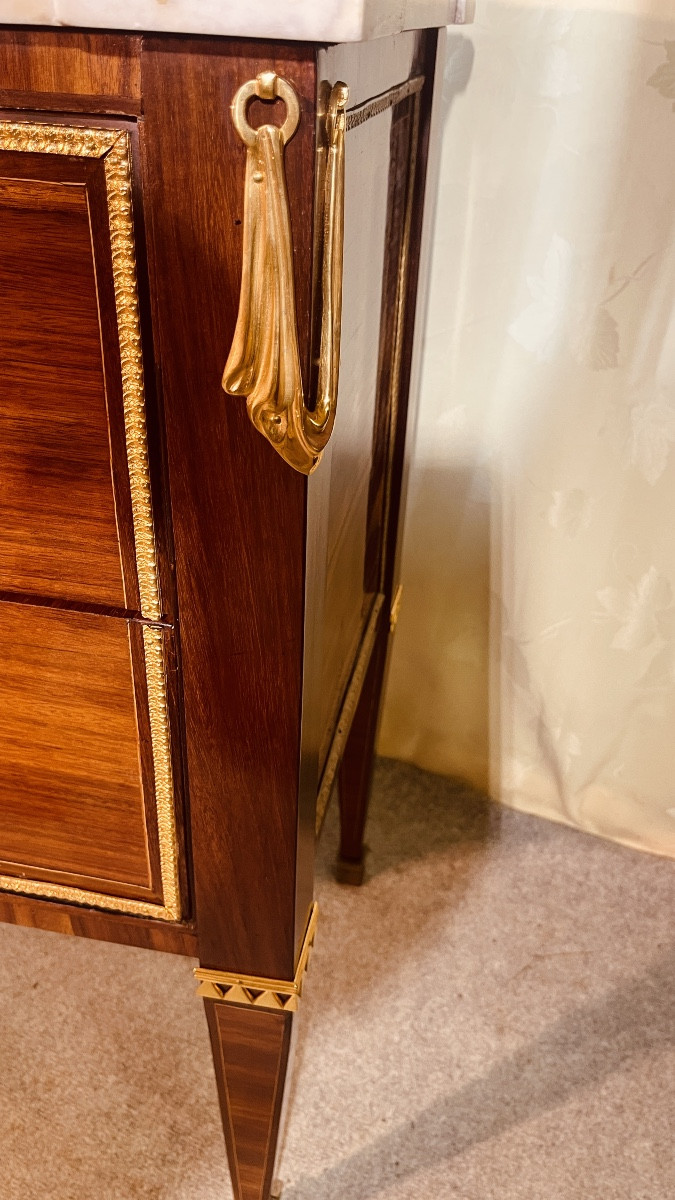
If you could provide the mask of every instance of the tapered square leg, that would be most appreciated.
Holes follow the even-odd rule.
[[[210,1034],[233,1189],[236,1200],[270,1200],[291,1040],[293,1014],[204,1000]]]
[[[338,776],[338,785],[340,816],[340,847],[336,870],[336,876],[339,882],[357,885],[362,884],[364,872],[364,849],[363,842],[373,770],[375,744],[387,654],[388,630],[381,629],[374,646],[359,701],[345,748]]]

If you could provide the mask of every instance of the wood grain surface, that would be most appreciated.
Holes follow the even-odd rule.
[[[389,607],[391,596],[384,584],[389,500],[398,485],[393,473],[393,445],[399,424],[405,437],[405,396],[399,396],[400,361],[396,353],[396,335],[407,319],[398,302],[411,157],[413,101],[407,98],[347,132],[342,349],[338,411],[331,447],[331,480],[327,532],[327,564],[323,627],[322,729],[319,766],[324,764],[339,715],[340,707],[375,594],[384,590]],[[419,34],[409,33],[371,45],[331,47],[320,55],[321,71],[351,84],[350,103],[363,101],[370,93],[367,84],[385,93],[419,70],[424,39]]]
[[[292,979],[296,947],[305,929],[312,893],[312,836],[304,839],[302,856],[297,855],[300,797],[306,496],[307,480],[287,466],[251,425],[243,401],[224,395],[220,381],[234,330],[241,272],[245,150],[230,121],[229,105],[238,86],[269,66],[290,80],[299,94],[302,113],[300,128],[285,150],[293,235],[301,352],[305,369],[309,358],[314,150],[315,63],[312,47],[199,39],[145,38],[142,61],[144,113],[141,129],[154,325],[161,365],[177,575],[196,908],[202,965]],[[305,825],[311,829],[317,774],[303,780]]]
[[[389,516],[392,504],[398,504],[399,477],[394,475],[394,446],[397,438],[405,437],[407,394],[401,391],[401,351],[410,305],[414,314],[414,297],[399,294],[401,281],[407,268],[406,215],[414,180],[411,176],[415,113],[415,99],[407,98],[390,110],[382,133],[386,136],[387,182],[386,219],[384,225],[385,252],[382,278],[376,397],[368,491],[364,580],[365,591],[383,588],[387,601],[382,612],[377,638],[340,768],[338,780],[341,831],[337,875],[339,881],[359,884],[364,877],[363,845],[389,639],[389,613],[392,597],[392,564],[388,558]]]
[[[423,74],[426,79],[419,98],[419,122],[414,174],[412,178],[411,223],[407,260],[396,421],[392,430],[390,466],[390,497],[384,533],[383,589],[390,602],[396,588],[399,576],[404,523],[400,518],[405,512],[409,466],[413,452],[414,440],[408,433],[414,430],[419,399],[419,369],[421,342],[416,332],[421,307],[418,303],[418,296],[429,147],[438,40],[438,30],[431,29],[417,35],[415,52],[411,74]],[[409,123],[411,101],[400,106],[399,118],[402,128],[392,131],[392,154],[406,162],[410,159],[404,126]],[[417,354],[418,378],[413,378],[413,352]]]
[[[155,919],[101,911],[78,905],[52,901],[0,891],[0,922],[62,934],[86,937],[146,949],[197,957],[198,951],[196,934],[193,924],[173,924]]]
[[[416,102],[411,96],[348,133],[347,159],[355,189],[372,224],[368,265],[372,267],[378,297],[368,305],[362,302],[374,280],[367,275],[355,295],[359,320],[343,354],[340,400],[343,415],[352,406],[347,428],[336,421],[337,442],[332,455],[338,470],[341,456],[348,463],[332,487],[329,528],[329,563],[324,623],[324,724],[321,759],[325,756],[339,711],[340,693],[337,686],[347,671],[360,607],[376,590],[385,594],[384,616],[339,774],[342,837],[338,874],[344,881],[359,882],[363,876],[363,839],[389,636],[386,622],[398,574],[401,498],[411,444],[407,436],[410,401],[410,385],[425,182],[437,36],[434,29],[423,34],[411,33],[361,47],[333,46],[320,54],[321,73],[356,81],[351,95],[360,102],[366,98],[365,79],[378,80],[382,93],[409,76],[425,75],[419,102],[419,141],[414,155]],[[366,255],[363,245],[350,261],[350,243],[346,237],[345,269],[357,272]],[[359,458],[359,444],[369,446],[366,463]],[[345,395],[345,363],[353,383]],[[363,410],[372,421],[367,433],[363,426]],[[363,328],[370,329],[370,339],[362,338]],[[351,431],[360,429],[360,444]],[[407,245],[406,219],[411,223]]]
[[[98,160],[64,160],[61,156],[0,152],[0,361],[3,383],[0,393],[0,589],[124,608],[137,607],[130,504],[124,502],[125,444],[117,444],[121,504],[115,504],[102,339],[116,340],[114,297],[97,284],[92,238],[110,240],[100,212],[91,212],[107,205],[101,190],[103,166]],[[127,588],[122,571],[122,554],[127,561]]]
[[[83,112],[138,113],[141,107],[140,68],[140,36],[115,34],[71,32],[64,30],[5,28],[0,30],[0,105],[9,107]]]
[[[211,1038],[225,1135],[235,1200],[267,1200],[273,1172],[291,1038],[292,1015],[204,1001]]]
[[[161,900],[156,863],[151,862],[149,820],[153,797],[144,797],[142,774],[146,775],[146,789],[152,780],[146,711],[139,711],[144,737],[140,747],[136,709],[137,699],[128,622],[122,619],[1,603],[0,618],[0,873],[51,880],[115,894]]]
[[[330,495],[327,530],[327,556],[322,649],[323,671],[322,684],[323,722],[319,767],[323,767],[338,717],[339,709],[379,583],[376,570],[369,570],[369,556],[377,561],[380,546],[368,544],[370,484],[373,460],[378,456],[376,409],[378,405],[378,348],[383,317],[383,273],[390,260],[397,261],[397,247],[385,239],[390,168],[389,132],[392,112],[386,111],[346,134],[345,226],[342,343],[337,416],[332,439]]]
[[[388,631],[388,612],[383,609],[380,616],[379,630],[340,767],[338,778],[338,791],[340,810],[340,844],[338,864],[338,879],[342,882],[361,883],[363,878],[363,839],[373,772],[375,741],[379,718],[382,687],[387,655]]]

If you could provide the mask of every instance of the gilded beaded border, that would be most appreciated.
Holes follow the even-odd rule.
[[[131,494],[136,560],[142,616],[153,621],[161,618],[161,613],[149,472],[140,325],[133,226],[130,148],[129,135],[123,130],[25,122],[0,122],[0,150],[104,159],[119,343],[121,360],[126,447]],[[17,877],[0,875],[0,889],[56,900],[173,921],[180,920],[180,892],[165,672],[161,630],[144,626],[143,640],[154,772],[163,905],[108,895],[80,888]]]

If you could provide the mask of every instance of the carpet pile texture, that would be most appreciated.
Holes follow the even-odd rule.
[[[365,886],[351,890],[332,881],[338,822],[333,804],[319,849],[317,894],[322,914],[301,1010],[291,1113],[280,1172],[287,1200],[671,1200],[675,1193],[675,941],[672,930],[675,865],[497,806],[451,782],[384,759],[378,763],[367,840],[371,848]],[[192,960],[0,925],[0,1149],[2,1200],[227,1200],[230,1195],[205,1019],[193,992]]]

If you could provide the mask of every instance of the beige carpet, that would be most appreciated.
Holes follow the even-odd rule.
[[[322,840],[317,891],[323,914],[301,1015],[294,1103],[283,1162],[284,1200],[671,1200],[675,1193],[673,1138],[675,1091],[674,865],[514,812],[498,809],[436,777],[387,761],[379,763],[368,840],[372,848],[367,884],[359,891],[338,887],[329,874],[337,835],[333,808]],[[0,1200],[223,1200],[230,1195],[203,1014],[193,995],[191,963],[179,958],[0,926]]]

